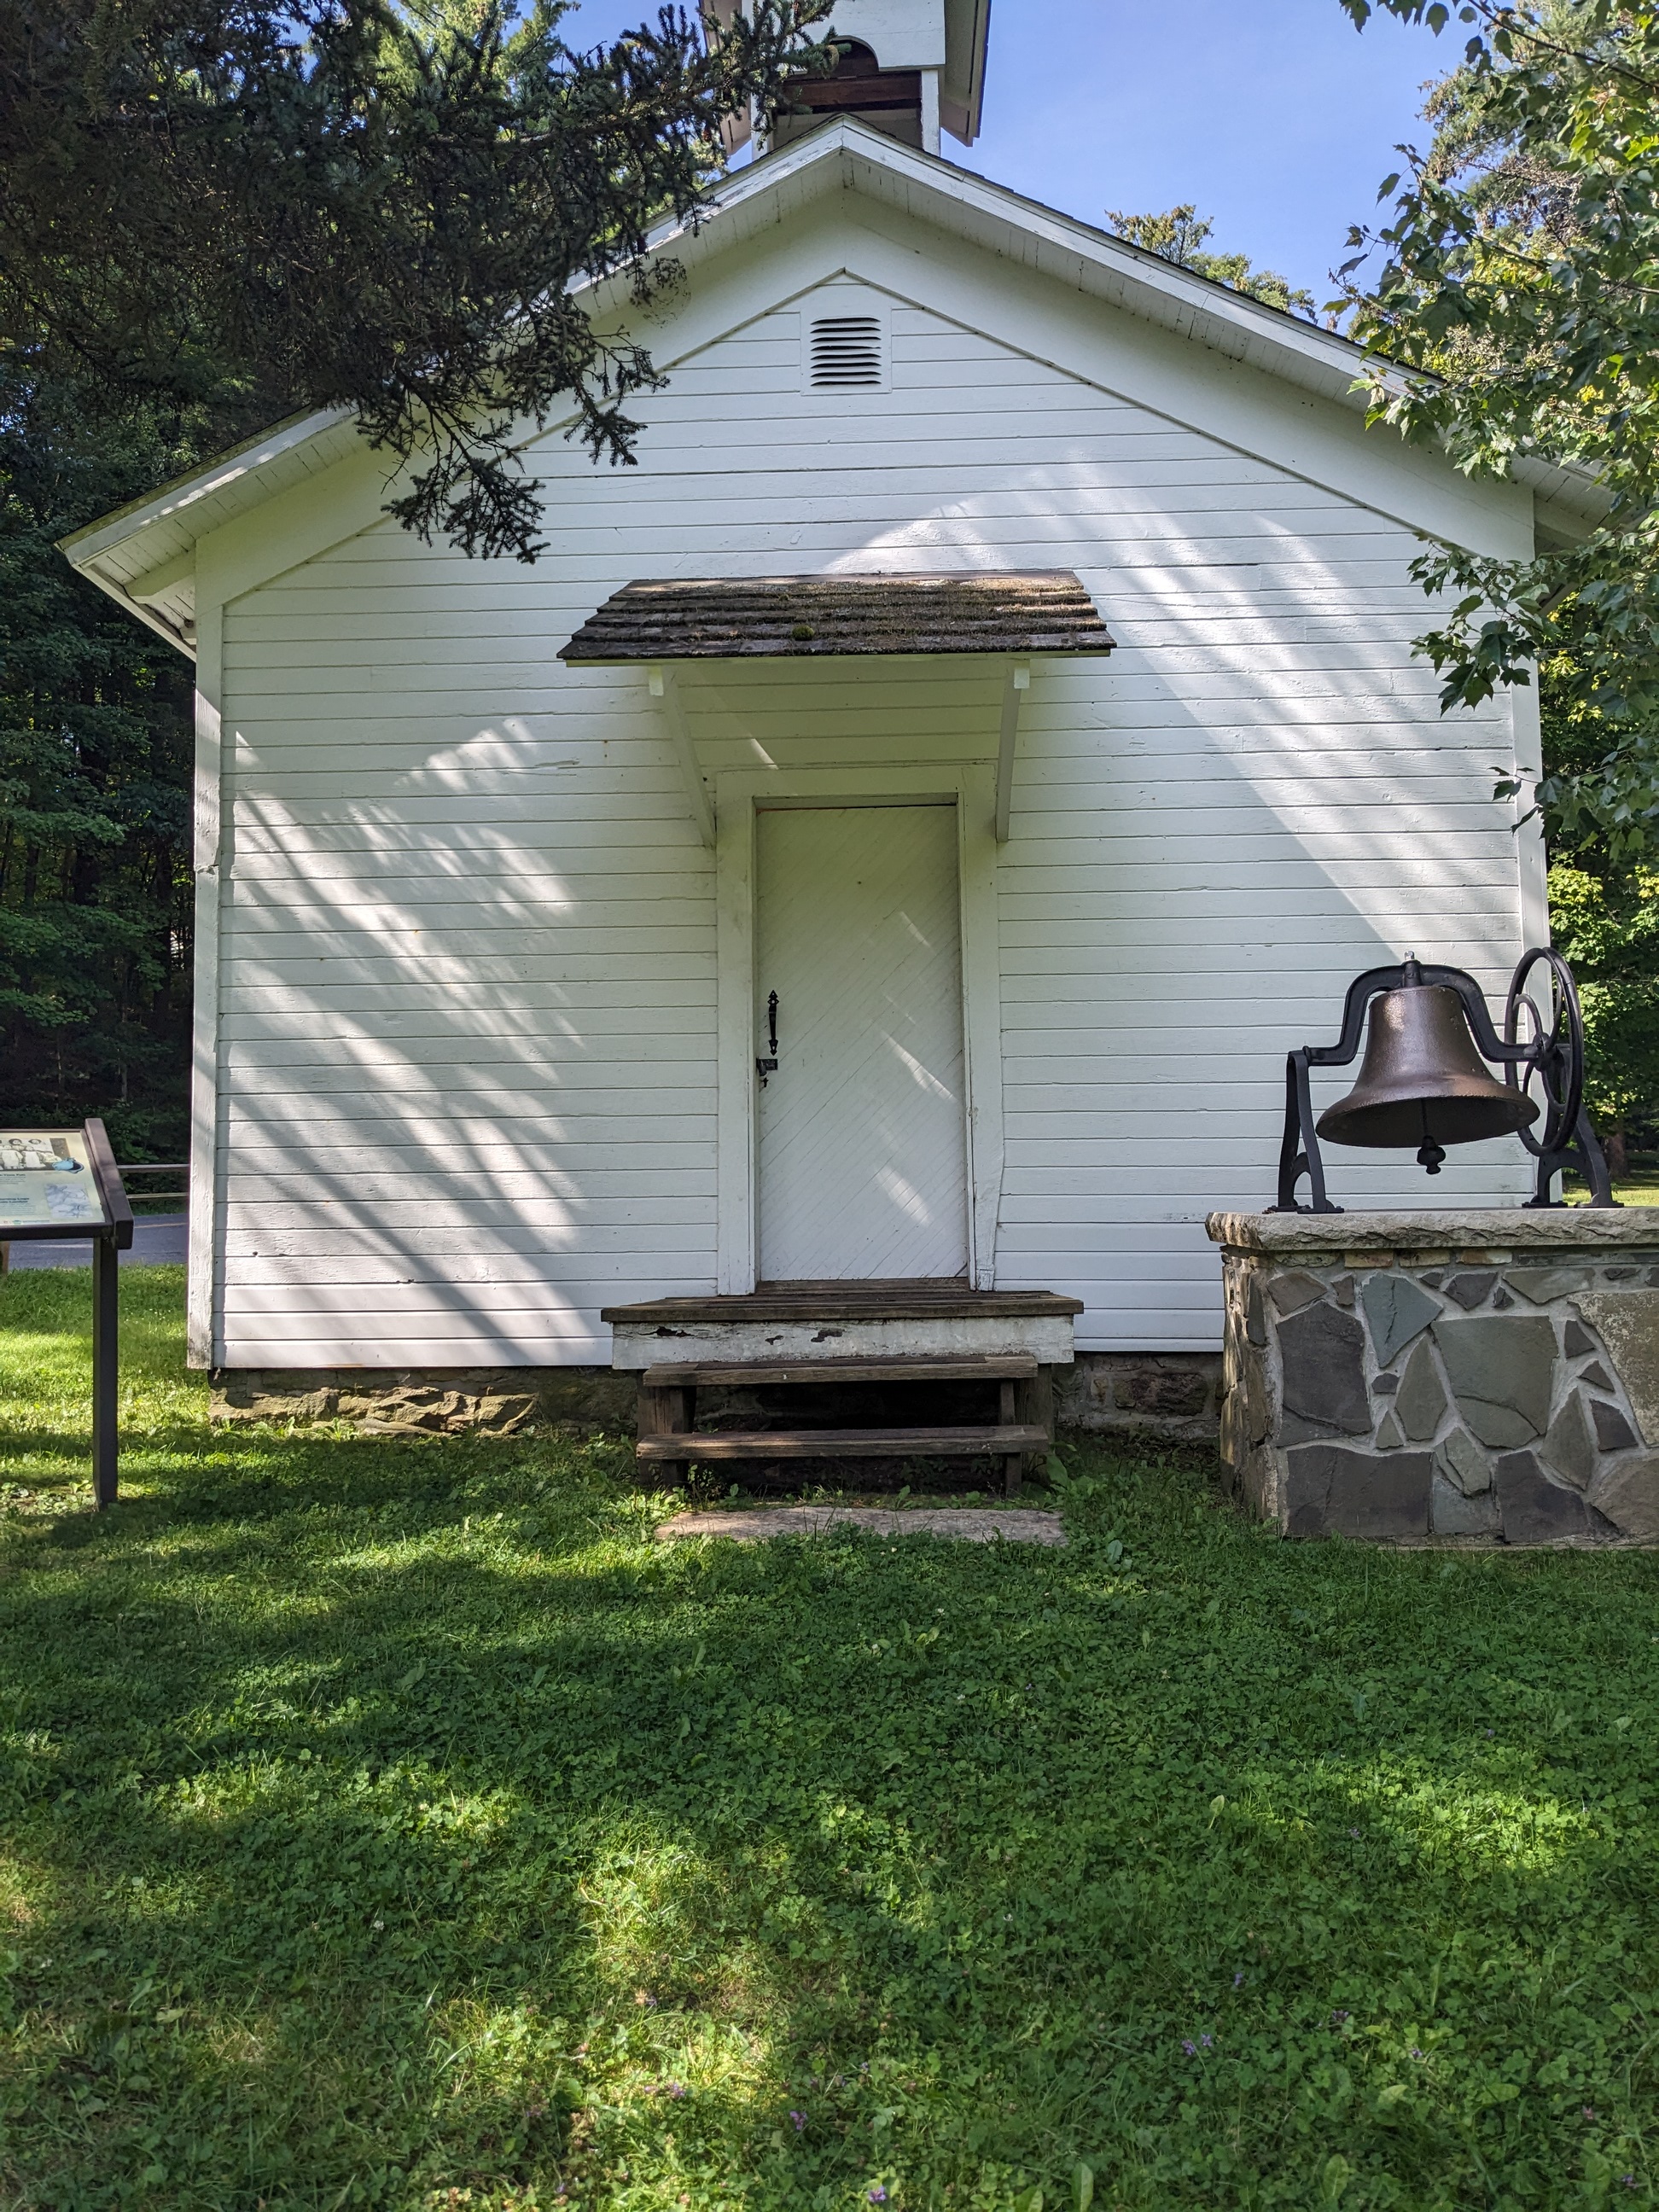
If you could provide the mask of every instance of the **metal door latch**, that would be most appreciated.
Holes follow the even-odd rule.
[[[761,1088],[767,1087],[768,1076],[778,1069],[777,1023],[778,995],[775,990],[769,994],[768,1004],[769,1030],[769,1057],[757,1058],[755,1065],[759,1077]]]

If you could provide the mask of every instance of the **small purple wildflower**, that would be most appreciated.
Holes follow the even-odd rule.
[[[665,2085],[667,2095],[678,2099],[684,2098],[687,2093],[684,2085],[677,2081],[671,2081]]]
[[[1348,2011],[1338,2009],[1331,2012],[1329,2023],[1332,2028],[1337,2028],[1348,2022],[1352,2016]]]
[[[1413,2045],[1408,2055],[1414,2060],[1421,2060],[1425,2055],[1419,2048]]]
[[[1206,2049],[1213,2048],[1213,2036],[1209,2033],[1203,2033],[1199,2039],[1200,2048]]]
[[[867,2191],[868,2201],[873,2203],[882,2203],[887,2200],[887,2193],[884,2186],[877,2184]]]
[[[1244,1972],[1241,1970],[1234,1975],[1232,1986],[1236,1990],[1242,1986],[1245,1978]]]
[[[803,2112],[792,2109],[788,2116],[798,2135],[804,2130],[806,2124],[806,2116]]]
[[[1182,2047],[1185,2054],[1190,2056],[1197,2055],[1197,2045],[1192,2040],[1188,2039],[1183,2039]]]
[[[1360,1838],[1361,1830],[1358,1826],[1352,1826],[1348,1832],[1351,1838],[1356,1839]]]
[[[1587,2105],[1582,2108],[1582,2117],[1586,2123],[1594,2123],[1596,2118],[1596,2114],[1593,2106]]]

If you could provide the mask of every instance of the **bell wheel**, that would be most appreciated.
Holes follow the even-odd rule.
[[[1505,1080],[1525,1097],[1534,1096],[1542,1110],[1540,1124],[1517,1132],[1528,1152],[1536,1156],[1560,1151],[1571,1142],[1582,1108],[1583,1085],[1583,1038],[1582,1016],[1572,976],[1564,959],[1551,949],[1539,947],[1526,952],[1511,978],[1505,1010],[1504,1042],[1528,1047],[1527,1059],[1505,1065]],[[1534,969],[1545,970],[1534,983]]]

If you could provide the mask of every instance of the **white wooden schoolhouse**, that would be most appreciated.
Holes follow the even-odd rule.
[[[643,1366],[669,1341],[701,1347],[1032,1347],[1045,1364],[1079,1352],[1213,1352],[1222,1310],[1206,1213],[1272,1200],[1287,1048],[1333,1039],[1350,976],[1408,953],[1471,969],[1493,991],[1547,927],[1541,842],[1493,784],[1539,764],[1534,694],[1443,717],[1433,671],[1410,647],[1434,615],[1407,571],[1425,534],[1505,556],[1583,524],[1573,484],[1540,465],[1485,483],[1367,422],[1351,344],[983,179],[940,150],[978,128],[985,0],[843,0],[844,65],[654,247],[685,279],[643,313],[620,280],[583,295],[594,321],[644,340],[668,382],[642,400],[635,468],[596,468],[559,425],[526,438],[550,548],[532,568],[422,544],[388,518],[385,465],[342,415],[295,421],[70,541],[74,565],[197,660],[199,691],[191,1358],[221,1370]],[[1512,1203],[1528,1188],[1521,1148],[1504,1141],[1453,1153],[1437,1203]],[[1346,1203],[1421,1203],[1425,1186],[1408,1156],[1340,1155]],[[860,1334],[848,1317],[860,1296],[908,1335]]]

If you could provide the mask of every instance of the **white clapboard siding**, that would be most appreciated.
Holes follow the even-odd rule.
[[[1496,991],[1519,951],[1514,811],[1492,800],[1493,767],[1511,755],[1507,709],[1442,719],[1433,672],[1409,650],[1433,613],[1405,573],[1419,546],[1410,522],[1126,397],[1111,384],[1109,311],[1073,305],[1092,366],[1074,374],[1029,358],[987,258],[971,320],[888,293],[891,390],[838,396],[801,389],[801,275],[787,234],[767,243],[782,305],[676,362],[667,390],[629,403],[647,425],[634,471],[597,471],[556,434],[533,450],[548,501],[549,550],[533,568],[472,561],[378,522],[225,606],[222,668],[229,860],[221,915],[218,1355],[231,1365],[465,1365],[606,1359],[601,1304],[713,1288],[718,1229],[714,872],[639,670],[565,670],[556,652],[600,601],[635,576],[1063,566],[1084,578],[1118,641],[1111,659],[1034,665],[999,883],[1004,1113],[997,1280],[1078,1293],[1080,1346],[1212,1347],[1219,1338],[1216,1261],[1200,1225],[1206,1210],[1270,1198],[1287,1047],[1334,1036],[1351,975],[1406,952],[1469,965]],[[684,669],[679,697],[705,771],[913,766],[995,758],[1004,672],[995,665],[913,660]],[[1522,1186],[1512,1148],[1455,1153],[1433,1196],[1503,1200]],[[1352,1201],[1419,1200],[1429,1187],[1409,1164],[1338,1153],[1331,1176]],[[653,347],[673,363],[672,319]]]

